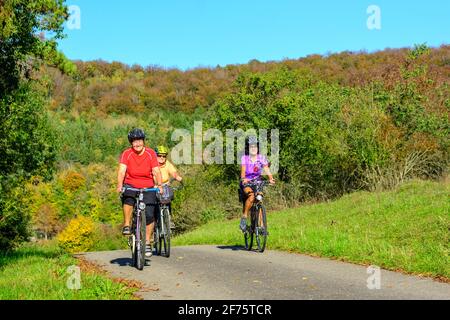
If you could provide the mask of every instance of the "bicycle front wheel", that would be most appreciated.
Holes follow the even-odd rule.
[[[262,204],[257,207],[256,212],[256,216],[255,235],[259,253],[265,250],[267,239],[268,231],[267,233],[267,228],[266,211],[264,205],[263,206]]]
[[[160,248],[163,244],[164,250],[161,254],[162,256],[166,257],[170,257],[170,240],[171,236],[170,223],[170,213],[168,208],[167,208],[162,211],[163,220],[162,218],[161,230],[163,231],[161,233]]]
[[[128,239],[131,251],[132,257],[131,267],[136,267],[136,256],[137,258],[136,250],[137,252],[136,243],[137,245],[136,236],[136,217],[137,216],[133,215],[132,226],[132,233]]]
[[[146,219],[145,212],[141,212],[140,215],[139,219],[137,219],[136,232],[136,251],[135,249],[136,255],[136,267],[138,270],[142,270],[145,264],[145,256],[146,234]]]
[[[154,240],[155,255],[159,255],[161,254],[160,247],[160,235],[161,229],[159,225],[160,225],[160,219],[155,219],[154,228],[154,234],[153,232]]]
[[[254,207],[252,207],[251,210],[250,217],[247,218],[247,223],[246,228],[244,234],[245,245],[245,249],[250,251],[252,248],[253,244],[254,232],[253,233],[254,227],[253,219],[254,213]]]

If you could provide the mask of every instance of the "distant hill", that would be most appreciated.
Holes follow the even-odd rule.
[[[401,67],[405,65],[408,48],[402,49],[388,49],[374,53],[356,52],[345,52],[323,56],[319,55],[311,55],[304,58],[279,61],[260,62],[254,59],[245,64],[211,68],[201,67],[184,71],[153,66],[143,67],[139,65],[129,66],[119,62],[109,63],[101,60],[85,62],[75,60],[78,70],[78,76],[74,79],[65,76],[55,69],[42,70],[40,76],[49,75],[53,109],[63,109],[68,111],[93,112],[101,114],[141,112],[158,108],[192,113],[197,108],[208,108],[220,97],[233,90],[233,82],[241,72],[267,72],[279,68],[294,70],[314,81],[323,81],[329,83],[337,83],[344,86],[364,86],[377,80],[388,86],[396,82],[400,76]],[[430,54],[420,58],[428,67],[430,77],[436,86],[450,79],[450,45],[443,45],[438,48],[432,48]]]

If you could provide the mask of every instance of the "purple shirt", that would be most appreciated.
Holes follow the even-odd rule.
[[[245,165],[245,178],[248,179],[252,180],[253,179],[260,178],[262,174],[263,170],[264,167],[268,165],[268,162],[265,156],[258,154],[256,157],[256,161],[254,162],[251,161],[251,157],[250,155],[246,155],[242,156],[241,161],[241,165]]]

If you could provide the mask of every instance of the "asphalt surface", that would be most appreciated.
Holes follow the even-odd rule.
[[[273,300],[346,299],[439,299],[450,300],[450,284],[435,281],[428,278],[406,275],[381,269],[379,281],[376,281],[373,272],[368,273],[367,267],[326,259],[297,254],[267,250],[263,253],[245,251],[242,247],[216,246],[203,246],[172,247],[170,258],[155,256],[151,257],[143,271],[131,267],[131,252],[126,250],[85,253],[80,255],[103,268],[113,277],[135,280],[143,283],[146,287],[137,294],[145,299],[172,300],[209,300],[214,299],[248,300],[269,299]]]

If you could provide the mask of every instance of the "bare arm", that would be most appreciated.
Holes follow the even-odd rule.
[[[245,165],[241,165],[241,175],[240,173],[241,180],[243,183],[247,183],[248,181],[248,179],[245,179],[245,175],[246,167]]]
[[[268,165],[263,167],[264,171],[264,172],[268,177],[271,184],[274,184],[275,182],[275,181],[272,174],[271,173],[269,166]]]
[[[176,180],[180,182],[182,181],[182,177],[179,175],[177,171],[174,171],[172,175],[172,177]]]
[[[156,179],[156,185],[159,186],[162,184],[162,179],[161,172],[159,166],[158,167],[154,167],[152,170],[152,173],[153,175]]]
[[[120,163],[119,166],[118,171],[117,182],[117,192],[121,192],[122,186],[123,188],[123,183],[125,176],[127,168],[128,167],[124,164]]]

